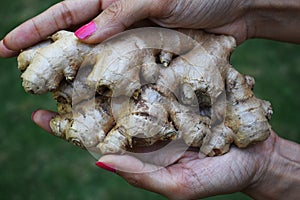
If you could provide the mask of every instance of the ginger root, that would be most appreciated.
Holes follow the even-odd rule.
[[[208,156],[220,155],[228,152],[232,143],[241,148],[266,139],[270,131],[270,126],[268,122],[272,114],[272,110],[269,102],[256,98],[253,93],[254,79],[249,76],[245,76],[236,71],[229,63],[229,57],[236,45],[234,38],[227,36],[219,36],[202,32],[198,30],[173,30],[158,28],[131,29],[97,45],[89,45],[79,42],[71,32],[60,31],[53,35],[45,44],[41,44],[24,51],[18,56],[18,66],[22,72],[23,86],[27,92],[38,94],[53,92],[53,97],[58,103],[58,115],[52,119],[50,124],[53,134],[86,149],[104,154],[111,153],[119,153],[139,145],[149,146],[158,141],[165,140],[169,141],[180,139],[184,140],[187,145],[194,147],[200,147],[200,151]]]

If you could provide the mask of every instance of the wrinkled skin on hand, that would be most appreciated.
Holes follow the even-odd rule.
[[[71,32],[61,31],[52,36],[53,41],[24,51],[18,58],[19,69],[23,71],[22,77],[25,90],[32,93],[39,94],[53,91],[53,97],[58,103],[58,115],[51,120],[50,126],[54,134],[81,147],[104,154],[113,153],[121,153],[138,145],[149,146],[158,141],[184,140],[187,145],[200,148],[201,153],[211,156],[227,153],[232,143],[242,148],[254,143],[265,140],[269,136],[270,130],[269,120],[272,112],[269,102],[257,99],[252,92],[255,80],[251,77],[242,75],[229,65],[229,58],[235,46],[235,40],[228,36],[218,36],[194,30],[180,30],[180,32],[158,28],[145,28],[132,30],[116,36],[98,45],[89,45],[79,42]]]

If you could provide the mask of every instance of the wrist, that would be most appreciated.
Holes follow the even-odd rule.
[[[273,132],[270,137],[273,141],[269,148],[268,147],[269,151],[262,152],[261,163],[260,171],[257,174],[253,182],[244,192],[248,195],[256,199],[295,199],[300,196],[299,186],[300,184],[300,145],[290,141],[285,140],[279,137]]]
[[[248,38],[264,38],[277,40],[298,43],[300,43],[300,29],[298,28],[300,25],[300,0],[254,0],[248,8],[247,20],[248,32]]]

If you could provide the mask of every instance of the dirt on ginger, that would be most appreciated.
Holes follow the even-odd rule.
[[[230,65],[229,58],[236,45],[234,38],[228,36],[208,34],[198,30],[172,30],[160,28],[143,28],[130,30],[116,36],[98,45],[87,45],[78,41],[72,32],[60,31],[55,34],[47,41],[22,52],[18,58],[18,65],[22,73],[23,87],[27,92],[38,94],[53,92],[53,97],[58,103],[58,115],[51,120],[50,124],[53,134],[83,148],[104,154],[113,153],[122,153],[138,144],[149,146],[159,141],[183,140],[188,146],[199,147],[201,152],[209,156],[220,155],[228,152],[232,143],[241,148],[247,147],[251,144],[265,140],[269,136],[270,130],[269,120],[272,113],[271,106],[269,102],[256,98],[253,93],[254,81],[252,77],[241,74]]]

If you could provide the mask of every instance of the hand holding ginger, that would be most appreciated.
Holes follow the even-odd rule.
[[[168,154],[159,154],[158,160],[173,160],[173,163],[164,168],[157,165],[147,163],[127,155],[111,155],[103,156],[99,161],[98,166],[107,170],[104,166],[109,166],[110,171],[115,172],[126,180],[132,185],[164,195],[169,199],[199,199],[216,195],[237,192],[242,192],[248,195],[254,199],[297,199],[300,194],[299,188],[300,180],[300,172],[299,168],[300,158],[300,149],[299,144],[285,140],[279,137],[273,131],[267,140],[263,142],[245,149],[231,148],[230,152],[222,156],[216,157],[211,157],[199,156],[197,152],[189,151],[182,155],[178,155],[175,150]],[[135,173],[140,171],[149,173]]]
[[[290,0],[282,2],[282,0],[274,0],[270,2],[263,0],[254,1],[238,0],[195,0],[191,1],[183,0],[122,0],[118,1],[114,0],[73,0],[71,1],[63,1],[53,6],[43,13],[27,21],[8,34],[0,43],[0,57],[8,57],[17,55],[23,49],[25,49],[43,40],[50,35],[59,30],[72,28],[88,21],[92,22],[77,31],[77,35],[83,42],[90,43],[98,43],[120,32],[133,25],[138,26],[149,26],[157,25],[170,28],[185,28],[202,29],[208,32],[234,36],[239,44],[250,38],[266,38],[299,43],[299,35],[300,7],[299,0]]]

